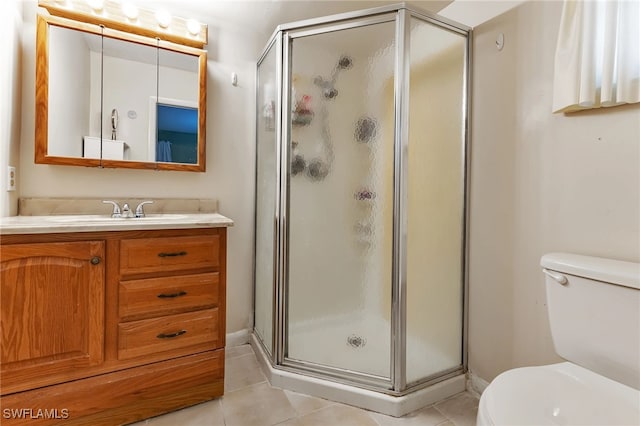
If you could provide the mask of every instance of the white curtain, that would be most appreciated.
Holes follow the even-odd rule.
[[[566,112],[640,102],[640,0],[565,0],[561,20],[555,56],[553,112]]]

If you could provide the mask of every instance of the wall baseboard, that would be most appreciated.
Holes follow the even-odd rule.
[[[243,329],[238,331],[226,334],[226,347],[230,347],[239,346],[244,344],[248,344],[250,341],[251,330],[247,329]]]
[[[484,391],[488,386],[489,382],[481,378],[474,373],[469,371],[467,375],[467,380],[466,387],[467,391],[479,398]]]

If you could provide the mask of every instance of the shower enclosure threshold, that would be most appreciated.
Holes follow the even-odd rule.
[[[401,396],[394,396],[328,380],[274,368],[271,363],[256,335],[252,333],[250,343],[256,355],[259,364],[263,372],[272,386],[338,402],[395,417],[400,417],[409,413],[440,401],[461,392],[466,390],[466,379],[463,373],[456,376]]]

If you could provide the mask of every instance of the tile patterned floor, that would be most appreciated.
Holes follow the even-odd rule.
[[[221,398],[133,424],[133,426],[149,425],[156,426],[352,426],[475,426],[478,399],[468,393],[464,392],[440,402],[408,414],[400,419],[334,402],[277,388],[271,387],[261,371],[252,349],[248,344],[227,349],[226,358],[225,395]]]

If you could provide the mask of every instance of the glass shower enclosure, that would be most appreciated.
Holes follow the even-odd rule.
[[[274,368],[325,379],[399,396],[465,372],[465,259],[469,67],[469,28],[402,4],[293,23],[279,26],[257,64],[257,110],[254,335]]]

